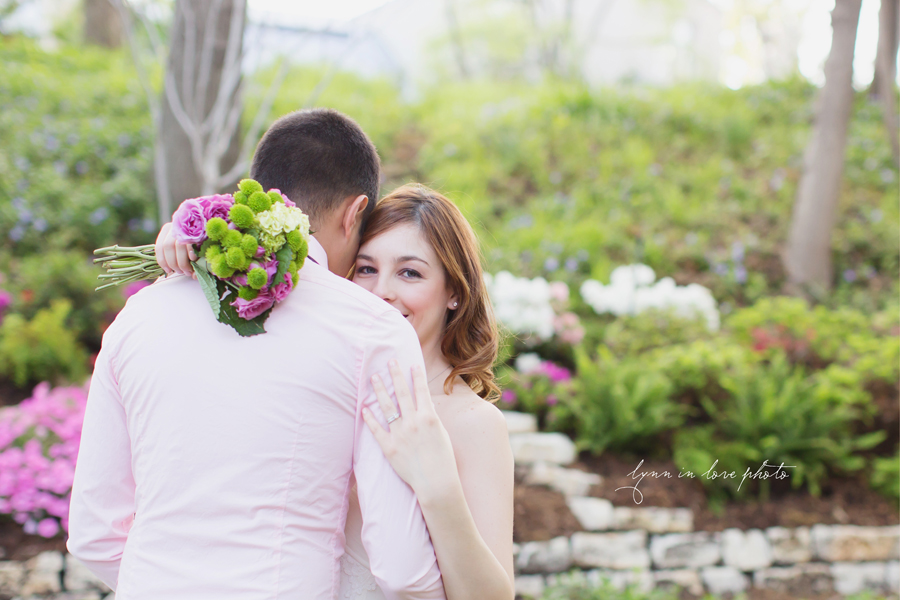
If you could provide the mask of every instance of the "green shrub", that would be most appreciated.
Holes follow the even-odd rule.
[[[673,591],[658,589],[647,591],[642,591],[635,585],[629,585],[621,589],[611,583],[609,579],[601,577],[594,581],[589,581],[582,571],[573,571],[559,576],[560,581],[556,585],[546,588],[540,600],[677,600],[678,594]]]
[[[653,447],[656,435],[681,425],[685,409],[671,399],[672,383],[663,373],[649,368],[647,362],[638,357],[616,360],[606,348],[600,347],[598,359],[593,360],[581,349],[576,349],[577,378],[572,382],[571,398],[561,403],[561,411],[568,411],[576,430],[576,443],[598,456],[606,450],[641,450]]]
[[[710,332],[703,320],[680,317],[671,311],[647,310],[638,315],[617,317],[604,328],[601,343],[605,344],[615,356],[639,354],[655,348],[689,343],[698,340],[714,339],[715,334]]]
[[[872,488],[877,490],[886,496],[896,501],[900,498],[900,447],[894,455],[895,456],[873,458],[871,465],[870,484]]]
[[[77,249],[88,255],[93,249],[113,243],[147,243],[157,231],[155,198],[151,174],[152,126],[144,94],[127,51],[111,52],[94,48],[68,47],[58,52],[42,51],[34,40],[6,35],[0,42],[0,205],[0,237],[15,257],[56,249]]]
[[[747,347],[737,344],[728,338],[720,335],[717,339],[698,341],[689,344],[668,346],[648,353],[647,362],[652,364],[669,378],[673,385],[673,394],[678,395],[688,393],[709,395],[714,389],[721,389],[719,382],[722,376],[732,370],[746,366],[752,366],[759,362],[759,358]]]
[[[833,310],[821,304],[811,308],[805,300],[791,297],[764,298],[751,307],[738,310],[726,319],[726,326],[737,339],[767,356],[785,351],[795,360],[820,368],[825,364],[835,362],[850,368],[859,373],[863,380],[881,379],[895,383],[900,377],[900,339],[896,332],[898,311],[893,308],[872,316],[846,306]]]
[[[94,291],[98,284],[97,276],[101,271],[82,252],[74,251],[50,251],[14,260],[9,263],[10,279],[9,286],[16,299],[11,309],[28,319],[33,318],[38,311],[49,307],[55,299],[64,298],[71,303],[72,309],[67,319],[67,326],[77,335],[80,342],[92,349],[99,349],[101,337],[106,326],[125,303],[121,288],[109,289],[99,292]]]
[[[697,474],[706,472],[717,460],[716,472],[735,471],[739,480],[701,478],[702,482],[716,492],[739,496],[747,494],[753,482],[747,481],[737,489],[742,476],[748,468],[754,474],[765,460],[771,465],[786,464],[792,487],[798,488],[805,484],[812,494],[819,495],[822,481],[831,472],[852,472],[862,468],[866,461],[855,452],[871,448],[885,439],[885,432],[879,431],[856,437],[852,431],[853,422],[860,416],[859,400],[853,388],[843,388],[831,380],[827,386],[814,378],[806,376],[801,368],[791,366],[783,355],[776,355],[770,364],[762,363],[754,368],[745,366],[723,376],[719,381],[729,396],[717,403],[706,397],[700,401],[713,423],[677,432],[674,443],[674,459],[679,468]],[[765,498],[770,487],[768,480],[759,480],[759,493]]]
[[[80,384],[87,374],[87,352],[78,344],[75,334],[66,324],[72,306],[67,300],[55,300],[49,308],[38,311],[32,320],[28,320],[17,314],[7,315],[0,326],[0,373],[11,379],[19,387],[46,380],[58,384],[64,381]]]

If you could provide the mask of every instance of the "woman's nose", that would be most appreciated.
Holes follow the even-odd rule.
[[[395,295],[389,282],[389,278],[379,274],[373,293],[389,303],[393,300]]]

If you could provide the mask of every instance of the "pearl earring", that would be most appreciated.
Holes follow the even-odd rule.
[[[458,302],[454,301],[453,306],[453,308],[456,308],[458,306]]]

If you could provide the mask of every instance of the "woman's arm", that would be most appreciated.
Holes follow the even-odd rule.
[[[415,490],[428,527],[442,574],[444,587],[448,600],[488,599],[493,600],[512,600],[514,596],[512,557],[513,485],[513,463],[503,416],[490,405],[460,415],[451,426],[454,433],[453,441],[436,413],[423,372],[414,370],[415,400],[399,372],[393,365],[391,371],[400,411],[379,380],[373,381],[382,409],[387,416],[400,412],[402,417],[392,422],[388,432],[369,414],[364,414],[366,421],[395,470]]]

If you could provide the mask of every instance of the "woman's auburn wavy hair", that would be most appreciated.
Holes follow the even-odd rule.
[[[361,240],[361,245],[399,225],[414,223],[429,242],[442,263],[448,287],[458,298],[458,308],[448,311],[440,350],[453,368],[444,383],[444,392],[450,394],[455,377],[460,376],[479,397],[495,403],[501,391],[494,380],[493,366],[498,354],[499,334],[483,275],[479,245],[474,231],[457,206],[440,193],[420,184],[407,184],[396,189],[378,202],[368,219]]]

